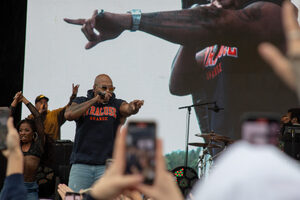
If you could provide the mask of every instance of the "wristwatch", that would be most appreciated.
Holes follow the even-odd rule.
[[[139,9],[133,9],[127,12],[130,13],[131,13],[132,17],[132,24],[131,31],[135,31],[139,29],[139,27],[141,19],[141,10]]]

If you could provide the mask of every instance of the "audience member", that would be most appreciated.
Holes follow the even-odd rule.
[[[279,77],[291,88],[296,91],[299,101],[300,99],[300,40],[300,29],[299,25],[297,21],[297,13],[294,8],[292,4],[286,1],[284,5],[283,14],[283,22],[286,39],[287,45],[287,56],[283,55],[273,44],[267,43],[262,43],[259,47],[259,51],[262,57],[268,62]]]
[[[69,192],[74,192],[73,190],[66,185],[64,184],[59,184],[57,190],[62,200],[65,200],[66,193]]]
[[[119,195],[118,197],[113,200],[143,200],[142,197],[141,193],[137,192],[139,191],[130,190],[132,191],[126,190],[128,191],[124,191],[124,193]],[[59,184],[57,190],[61,198],[64,199],[67,192],[74,192],[71,188],[64,184]],[[91,188],[88,188],[84,190],[81,189],[79,192],[81,195],[81,199],[85,199],[84,198],[83,196],[87,194],[87,193],[91,191]],[[107,159],[106,162],[106,170],[110,167],[113,162],[113,159]]]
[[[76,192],[82,189],[88,188],[104,173],[106,160],[112,156],[112,153],[115,136],[118,125],[127,117],[137,113],[143,104],[143,101],[137,100],[128,103],[121,99],[117,99],[115,94],[113,93],[115,88],[111,79],[107,74],[100,74],[95,79],[93,89],[87,92],[87,97],[79,97],[73,100],[73,103],[66,109],[65,116],[66,120],[72,120],[76,121],[76,131],[74,144],[70,160],[72,165],[69,180],[69,187]]]
[[[114,198],[114,200],[144,200],[140,192],[136,191],[137,190],[127,190],[118,196],[119,197]],[[74,192],[71,188],[64,184],[59,184],[57,190],[62,200],[64,200],[66,196],[67,192]],[[91,190],[91,188],[87,188],[89,189],[81,190],[79,192],[81,196],[80,197],[81,199],[85,199],[85,197]],[[148,200],[148,198],[146,199]]]
[[[188,196],[192,199],[229,200],[241,199],[250,200],[262,199],[267,200],[291,200],[298,199],[300,195],[298,187],[300,183],[300,167],[298,163],[288,157],[272,145],[266,144],[251,144],[246,141],[241,141],[230,146],[219,158],[214,169],[206,179],[198,183],[194,188],[192,194]],[[137,190],[151,198],[158,200],[172,199],[173,200],[183,200],[183,198],[173,176],[166,171],[165,162],[162,152],[162,144],[160,140],[157,141],[156,162],[156,176],[153,186],[143,185],[143,177],[137,174],[129,175],[124,174],[125,169],[126,137],[126,130],[122,129],[117,135],[115,143],[113,156],[114,161],[111,166],[104,174],[92,187],[87,199],[91,200],[96,199],[112,199],[118,196],[126,189]]]
[[[14,118],[10,117],[7,122],[8,133],[6,140],[7,149],[2,151],[2,153],[7,159],[7,165],[6,178],[0,196],[0,200],[25,200],[27,193],[26,189],[24,185],[23,171],[24,167],[24,157],[20,148],[20,138],[18,133],[13,124],[13,119]]]

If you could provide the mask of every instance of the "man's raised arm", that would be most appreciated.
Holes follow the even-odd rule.
[[[142,100],[134,100],[129,103],[125,102],[122,103],[120,107],[120,112],[123,118],[124,117],[129,117],[131,115],[136,114],[144,103],[144,101]]]
[[[64,115],[67,120],[70,121],[79,119],[91,106],[100,100],[100,96],[98,95],[93,98],[87,101],[80,104],[78,104],[74,102],[69,106],[67,107]]]
[[[224,45],[233,46],[237,45],[241,42],[249,42],[250,39],[252,44],[256,44],[262,41],[273,41],[277,38],[283,38],[283,33],[281,29],[281,7],[273,3],[261,1],[253,3],[242,9],[236,10],[218,8],[214,6],[206,7],[198,7],[194,9],[189,9],[174,11],[147,13],[142,13],[140,19],[135,20],[134,24],[136,29],[177,44],[198,46],[201,45],[204,47],[220,43]],[[89,49],[103,41],[113,39],[119,36],[123,31],[132,29],[133,25],[132,14],[119,14],[107,12],[99,12],[95,11],[91,19],[79,19],[75,20],[69,19],[65,19],[66,22],[73,24],[82,25],[82,31],[89,41],[85,48]],[[94,32],[95,28],[99,33]],[[243,37],[244,41],[239,40]]]

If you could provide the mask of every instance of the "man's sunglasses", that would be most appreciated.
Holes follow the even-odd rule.
[[[111,92],[114,92],[115,88],[116,87],[110,86],[100,86],[102,85],[98,86],[100,88],[105,91],[109,90],[107,91]]]

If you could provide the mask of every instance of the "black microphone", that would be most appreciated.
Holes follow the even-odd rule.
[[[220,110],[224,110],[224,108],[220,108],[216,103],[214,106],[215,107],[209,108],[207,109],[210,110],[211,110],[215,112],[219,112]]]
[[[105,98],[105,94],[107,93],[99,91],[98,94],[102,100],[103,99]]]

